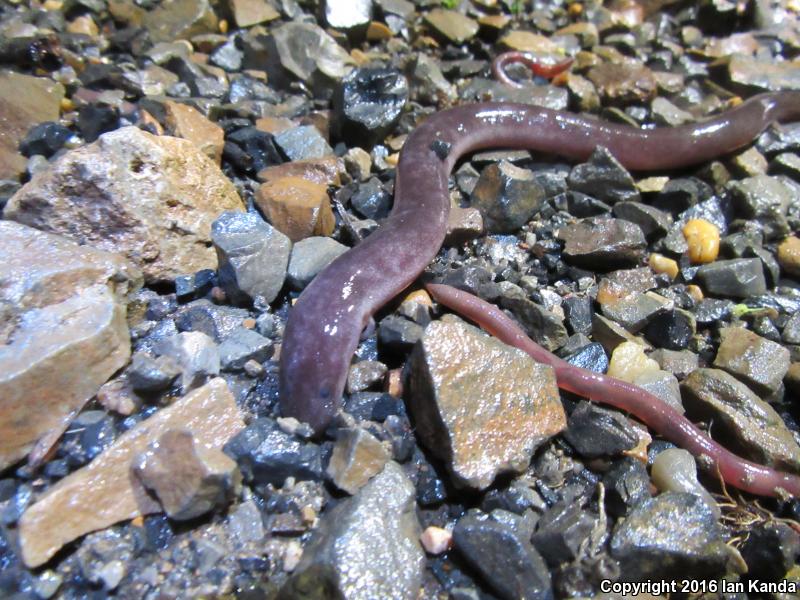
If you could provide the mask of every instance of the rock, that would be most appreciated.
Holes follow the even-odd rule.
[[[665,349],[659,349],[649,354],[649,358],[655,360],[663,370],[671,373],[681,380],[687,376],[699,366],[699,356],[693,352],[687,350],[677,351]]]
[[[438,9],[433,9],[425,14],[425,23],[437,33],[442,38],[455,44],[461,44],[475,36],[477,34],[479,27],[475,21],[458,12],[452,10]]]
[[[562,563],[575,561],[580,555],[583,547],[586,543],[595,525],[595,518],[586,512],[579,504],[561,501],[557,503],[543,514],[537,525],[537,529],[531,539],[534,546],[549,565],[556,567]]]
[[[370,479],[382,471],[390,458],[390,454],[381,442],[365,430],[360,428],[351,428],[339,431],[326,472],[328,476],[338,488],[352,495],[356,494]]]
[[[686,450],[679,448],[668,448],[658,453],[653,461],[651,472],[652,481],[661,492],[671,491],[691,493],[701,498],[711,509],[718,519],[720,515],[720,509],[713,497],[700,483],[697,478],[697,467],[694,457]]]
[[[617,219],[603,218],[588,218],[559,230],[557,236],[566,243],[563,255],[566,261],[580,267],[606,271],[616,268],[636,265],[642,257],[646,242],[641,229],[631,222]]]
[[[757,220],[764,225],[765,239],[769,241],[781,239],[791,232],[786,218],[787,210],[797,194],[796,187],[789,184],[781,177],[769,176],[764,174],[732,182],[726,186],[730,192],[735,207],[744,218]]]
[[[219,166],[221,163],[222,153],[224,142],[224,131],[220,126],[212,122],[191,106],[171,101],[164,102],[165,112],[164,124],[168,133],[174,136],[188,140]]]
[[[638,437],[632,429],[631,425],[625,416],[617,412],[600,407],[582,400],[569,417],[564,436],[580,455],[589,458],[619,455],[624,451],[632,449],[638,442]]]
[[[620,324],[632,333],[637,333],[647,326],[652,321],[672,308],[673,302],[656,293],[647,291],[631,282],[623,281],[617,281],[612,278],[605,278],[600,281],[596,298],[604,315]]]
[[[756,574],[765,581],[776,582],[783,580],[786,575],[793,567],[800,552],[800,536],[790,525],[777,521],[768,521],[755,524],[748,533],[748,537],[741,547],[741,553],[749,568],[749,573]]]
[[[332,234],[335,226],[335,219],[331,209],[326,185],[313,183],[298,177],[287,176],[262,184],[255,197],[255,202],[273,225],[294,243],[313,235],[320,236],[328,236]]]
[[[236,23],[239,27],[244,28],[261,23],[272,21],[280,17],[280,13],[266,0],[230,0],[230,6]]]
[[[181,388],[184,392],[204,384],[206,380],[219,374],[220,368],[219,350],[214,340],[204,333],[192,331],[175,334],[163,339],[157,348],[157,354],[171,358],[181,369]]]
[[[553,597],[548,569],[542,558],[530,541],[507,524],[473,513],[469,513],[457,522],[453,534],[454,547],[467,561],[470,565],[478,571],[494,593],[504,600],[543,600]]]
[[[370,21],[372,10],[372,0],[325,0],[324,7],[324,12],[325,20],[331,28],[343,30],[356,30],[365,28]]]
[[[790,62],[785,63],[777,62],[768,62],[749,56],[734,54],[728,62],[728,75],[732,83],[741,85],[749,89],[755,88],[761,91],[795,90],[800,89],[800,68]]]
[[[388,370],[387,366],[379,361],[371,360],[364,360],[351,365],[347,380],[347,389],[348,393],[360,392],[370,388],[375,384],[381,381]]]
[[[273,347],[271,340],[250,329],[238,328],[221,343],[218,348],[220,359],[221,368],[226,371],[232,371],[244,369],[247,362],[252,360],[262,364],[271,354]]]
[[[192,300],[209,293],[217,283],[217,277],[215,271],[208,269],[203,269],[192,275],[184,275],[176,277],[175,282],[175,293],[178,300],[184,302]]]
[[[378,331],[378,338],[379,342],[384,349],[391,352],[409,352],[416,342],[423,336],[423,328],[418,324],[406,318],[399,315],[391,315],[381,320]]]
[[[244,320],[250,317],[249,311],[239,308],[216,305],[205,299],[201,299],[190,303],[179,309],[174,319],[174,323],[178,331],[202,332],[214,340],[220,342],[238,328],[243,326]]]
[[[618,461],[615,461],[612,467],[605,475],[602,480],[606,491],[605,501],[608,512],[615,517],[625,516],[645,500],[650,498],[650,480],[648,476],[646,467],[641,461],[631,457],[625,457]]]
[[[25,171],[27,161],[18,151],[18,147],[30,128],[42,122],[59,120],[60,104],[65,92],[64,87],[48,78],[39,78],[8,71],[0,71],[0,180],[5,179],[17,180]]]
[[[758,393],[768,396],[778,391],[790,364],[790,351],[778,344],[741,327],[725,327],[720,330],[721,343],[714,361],[714,366],[725,370],[744,382]]]
[[[631,383],[638,386],[653,395],[662,400],[683,415],[685,411],[681,402],[680,387],[678,380],[674,374],[663,370],[657,370],[655,371],[647,371],[634,377]]]
[[[642,345],[632,341],[625,341],[617,344],[612,353],[609,368],[608,375],[625,381],[632,382],[636,379],[648,373],[658,372],[659,368],[658,363],[654,360],[647,357],[644,352],[645,348]]]
[[[604,373],[607,371],[609,362],[602,345],[598,343],[589,343],[577,350],[563,357],[570,364],[598,373]]]
[[[428,554],[437,555],[444,553],[452,547],[452,534],[449,530],[433,526],[429,526],[422,533],[420,537],[420,541]]]
[[[642,103],[647,102],[655,96],[657,89],[656,81],[651,70],[644,66],[632,62],[623,64],[604,63],[590,68],[587,74],[588,79],[594,84],[599,94],[607,103],[623,105],[631,103]]]
[[[538,343],[550,351],[555,351],[566,343],[568,335],[562,321],[557,315],[541,306],[527,299],[525,293],[519,288],[505,282],[500,284],[501,295],[499,299],[502,307],[511,311],[520,323],[527,334]]]
[[[778,247],[777,258],[781,269],[788,275],[796,277],[800,277],[800,238],[793,236],[789,236],[782,241]]]
[[[125,317],[126,294],[141,285],[141,274],[123,257],[76,244],[72,241],[9,221],[0,221],[0,372],[0,471],[27,455],[39,441],[34,463],[56,441],[73,416],[113,373],[125,365],[130,355],[129,333]]]
[[[447,229],[444,246],[458,246],[466,243],[481,236],[485,230],[482,215],[477,209],[470,208],[452,207],[448,217]]]
[[[74,135],[69,129],[57,123],[51,121],[47,121],[31,128],[19,145],[20,152],[26,156],[30,157],[34,155],[42,155],[49,158],[64,146],[63,145]]]
[[[599,146],[592,154],[588,162],[573,167],[566,181],[571,189],[587,194],[604,202],[611,204],[618,202],[635,202],[639,200],[639,193],[630,174],[605,147]]]
[[[455,318],[448,318],[429,324],[420,343],[415,347],[411,360],[409,407],[414,413],[419,438],[434,454],[447,461],[454,478],[459,484],[481,489],[488,487],[499,473],[510,471],[520,472],[526,468],[534,451],[542,442],[563,429],[565,418],[551,369],[532,360],[525,354],[483,334],[475,328]]]
[[[398,122],[409,96],[408,82],[404,75],[396,69],[378,68],[363,68],[354,70],[344,78],[334,98],[335,125],[340,137],[350,145],[356,145],[368,149],[381,142],[394,128]]]
[[[512,30],[500,39],[499,43],[511,50],[532,53],[538,56],[543,56],[556,53],[558,49],[558,45],[546,36],[523,30]]]
[[[268,483],[280,487],[289,476],[299,480],[319,480],[322,476],[322,469],[320,449],[317,445],[305,442],[283,431],[274,420],[266,418],[261,418],[252,422],[249,426],[230,441],[225,448],[225,452],[236,460],[246,480],[261,485]]]
[[[322,158],[292,161],[281,164],[265,167],[258,172],[257,177],[260,181],[265,182],[279,179],[288,176],[299,177],[314,183],[330,186],[341,186],[341,176],[345,171],[345,165],[343,160],[335,156],[326,156]]]
[[[767,403],[751,392],[749,388],[727,373],[718,369],[701,368],[689,375],[682,385],[685,405],[690,414],[713,419],[715,433],[724,436],[735,444],[733,449],[759,463],[794,472],[800,472],[800,448],[778,413]]]
[[[309,237],[294,244],[289,261],[287,276],[289,285],[296,290],[303,290],[313,279],[319,273],[336,258],[346,252],[349,248],[329,237]]]
[[[184,429],[171,429],[166,431],[145,450],[133,459],[131,467],[133,473],[146,488],[154,493],[164,510],[170,518],[181,521],[192,519],[217,508],[227,506],[239,492],[241,477],[235,462],[217,448],[210,448],[197,444],[192,433]]]
[[[545,199],[545,190],[536,180],[530,170],[520,168],[507,161],[488,165],[482,172],[470,196],[471,207],[476,208],[481,211],[485,228],[490,233],[513,233],[530,220],[543,206]]]
[[[653,317],[645,328],[644,333],[647,339],[656,346],[672,350],[679,350],[687,348],[696,331],[696,321],[690,312],[679,309],[673,309]]]
[[[317,128],[311,124],[288,129],[275,135],[274,139],[275,143],[290,161],[320,159],[333,155],[333,150]]]
[[[372,160],[370,154],[362,148],[356,147],[348,149],[343,158],[347,173],[357,182],[366,180],[370,176],[372,165]]]
[[[218,31],[218,20],[208,0],[175,0],[158,5],[155,9],[143,13],[143,24],[148,31],[150,38],[154,43],[161,42],[169,42],[179,39],[189,39],[195,35],[214,32]]]
[[[390,211],[392,204],[392,198],[390,194],[377,178],[370,178],[369,180],[360,184],[350,198],[350,205],[364,218],[376,220],[386,218]]]
[[[668,181],[656,197],[654,206],[666,212],[673,214],[678,214],[696,205],[713,197],[714,191],[708,184],[697,178],[676,178]]]
[[[743,259],[721,260],[701,266],[697,271],[697,278],[709,294],[735,298],[747,298],[765,293],[767,290],[762,261],[757,258],[741,258]]]
[[[257,297],[261,297],[269,304],[275,299],[283,286],[286,275],[292,244],[288,237],[264,220],[256,213],[225,212],[214,221],[211,228],[211,237],[217,252],[219,267],[219,282],[225,291],[228,298],[237,303],[250,303]]]
[[[456,89],[443,75],[438,62],[423,53],[416,53],[411,66],[411,93],[419,102],[436,104],[441,99],[453,101],[458,97]]]
[[[672,224],[672,219],[669,214],[654,207],[640,202],[630,201],[624,201],[614,204],[613,211],[613,215],[617,218],[626,220],[638,225],[647,239],[650,240],[661,237],[669,231]]]
[[[660,125],[667,126],[677,126],[695,121],[693,115],[689,112],[681,109],[665,98],[661,97],[655,97],[651,103],[651,111],[654,121]]]
[[[415,600],[419,594],[426,557],[419,543],[420,527],[414,509],[414,487],[397,463],[389,462],[380,474],[375,477],[353,497],[340,503],[326,514],[304,551],[300,561],[292,576],[278,595],[279,600],[298,598],[324,597],[328,594],[347,600],[370,600],[377,597],[395,598],[399,600]]]
[[[180,367],[170,356],[162,356],[154,358],[143,352],[138,352],[133,355],[130,366],[127,372],[128,380],[134,390],[147,393],[158,392],[168,389],[181,373]]]
[[[19,538],[22,558],[26,565],[33,567],[43,564],[65,544],[86,533],[108,527],[120,521],[161,511],[161,506],[149,496],[139,481],[129,475],[130,465],[135,457],[168,430],[178,428],[189,430],[197,442],[207,448],[221,448],[231,437],[245,427],[241,415],[223,379],[214,379],[201,388],[192,392],[121,435],[113,445],[99,456],[89,465],[67,476],[54,486],[24,513],[19,524]]]
[[[692,494],[677,492],[666,492],[654,498],[648,499],[632,510],[626,519],[617,523],[610,542],[611,555],[620,562],[623,580],[634,582],[644,581],[649,578],[682,578],[721,577],[726,574],[743,572],[744,564],[738,552],[726,544],[722,529],[712,510],[702,499]]]
[[[207,157],[186,140],[164,136],[153,136],[135,127],[127,127],[104,135],[95,143],[72,150],[56,160],[48,171],[39,174],[17,192],[6,205],[4,217],[50,232],[63,234],[81,244],[125,255],[142,270],[148,283],[171,281],[178,275],[216,266],[216,258],[210,244],[211,223],[220,211],[242,209],[243,205],[232,184]]]

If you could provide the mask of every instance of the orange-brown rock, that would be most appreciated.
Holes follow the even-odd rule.
[[[119,437],[115,443],[86,466],[61,480],[25,511],[19,523],[19,541],[22,559],[27,566],[34,567],[44,564],[65,544],[89,532],[104,528],[121,521],[161,511],[161,505],[149,495],[140,481],[131,475],[130,469],[133,459],[170,429],[185,429],[191,432],[198,444],[211,449],[219,449],[244,427],[242,416],[224,380],[217,378],[140,423]]]
[[[345,171],[344,161],[340,157],[330,156],[322,158],[298,160],[267,167],[258,172],[257,176],[262,182],[273,181],[285,177],[299,177],[314,183],[329,186],[341,186],[341,176]]]
[[[651,70],[644,65],[627,63],[620,64],[604,63],[591,68],[588,72],[587,77],[595,86],[600,95],[608,102],[613,103],[647,102],[655,96],[657,89],[656,80]]]
[[[296,127],[296,124],[290,119],[283,117],[276,117],[266,116],[256,120],[255,127],[259,130],[275,135],[282,132]]]
[[[410,408],[414,414],[419,438],[435,455],[446,461],[456,483],[485,490],[501,472],[522,472],[528,465],[534,450],[543,442],[563,429],[566,421],[552,368],[538,363],[520,350],[508,346],[455,317],[448,317],[430,324],[412,353],[410,385]]]
[[[261,185],[255,197],[256,203],[273,226],[290,238],[293,243],[311,236],[329,236],[333,233],[335,221],[325,185],[294,176],[289,176],[269,181]]]
[[[777,257],[779,265],[784,272],[791,276],[800,277],[800,238],[793,236],[789,236],[782,241],[778,248]]]
[[[207,156],[213,160],[217,165],[221,164],[222,153],[224,142],[224,132],[222,128],[208,119],[193,107],[173,101],[165,101],[164,105],[165,109],[165,125],[169,134],[192,142]]]
[[[261,23],[271,21],[280,17],[280,13],[266,0],[230,0],[230,4],[236,23],[240,27],[247,27]]]
[[[381,442],[364,429],[358,428],[340,430],[327,469],[327,473],[336,486],[350,494],[354,494],[369,481],[372,477],[381,472],[390,458],[390,454]]]

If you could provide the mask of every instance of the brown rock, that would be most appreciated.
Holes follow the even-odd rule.
[[[528,31],[518,31],[511,31],[500,39],[499,43],[507,49],[536,54],[538,58],[539,56],[553,54],[558,53],[558,46],[551,40],[545,36]]]
[[[425,15],[425,23],[436,31],[440,36],[453,43],[460,44],[472,38],[477,34],[479,27],[475,21],[460,13],[452,10],[438,9],[433,9]]]
[[[447,229],[444,245],[460,245],[478,237],[483,233],[484,229],[483,218],[480,211],[476,208],[468,207],[464,208],[455,206],[451,208],[448,218]]]
[[[218,449],[196,444],[192,432],[182,429],[171,429],[164,433],[133,461],[132,470],[146,488],[152,491],[169,517],[176,520],[189,520],[219,507],[227,505],[238,493],[241,483],[241,475],[235,461]]]
[[[47,231],[64,234],[79,243],[125,255],[142,269],[147,282],[172,281],[177,275],[216,268],[217,261],[210,237],[211,224],[218,214],[226,210],[243,210],[243,205],[233,185],[210,159],[195,148],[193,142],[172,137],[156,137],[135,127],[127,127],[102,135],[95,143],[67,152],[47,170],[38,174],[9,200],[4,213],[4,217]]]
[[[627,63],[619,64],[605,63],[591,68],[587,74],[588,79],[594,84],[597,90],[607,102],[624,104],[635,102],[646,102],[654,98],[657,88],[657,83],[650,69],[640,64],[631,64]]]
[[[196,35],[218,31],[218,19],[208,0],[167,0],[143,15],[142,23],[149,33],[152,42],[169,42],[179,39],[188,39]]]
[[[788,274],[796,277],[800,277],[800,238],[794,236],[790,236],[783,240],[778,247],[777,258],[781,269]]]
[[[164,105],[165,109],[165,125],[170,135],[188,140],[219,166],[221,162],[224,139],[224,132],[222,128],[212,122],[191,106],[172,101],[166,101]]]
[[[113,373],[126,363],[130,354],[128,328],[125,319],[125,294],[142,283],[140,273],[122,257],[78,245],[64,238],[35,230],[13,222],[0,221],[0,382],[0,471],[27,455],[39,440],[47,439],[37,453],[42,454],[67,425],[70,419]]]
[[[236,24],[240,27],[247,27],[261,23],[271,21],[280,17],[280,13],[266,0],[230,0],[230,6],[235,18]]]
[[[257,177],[262,182],[274,181],[284,177],[298,177],[314,183],[329,186],[341,186],[341,176],[345,171],[344,161],[340,157],[330,156],[321,158],[298,160],[267,167],[258,172]]]
[[[726,327],[720,330],[721,343],[714,361],[714,366],[725,370],[744,382],[758,393],[767,395],[775,393],[780,388],[782,380],[790,365],[790,351],[781,345],[762,337],[755,333],[741,327]]]
[[[150,496],[137,478],[131,477],[130,468],[135,457],[170,429],[180,428],[190,430],[199,444],[207,448],[219,449],[245,426],[242,417],[224,380],[214,379],[204,386],[158,412],[119,437],[115,443],[86,466],[63,479],[54,486],[25,512],[19,522],[19,540],[22,558],[27,566],[34,567],[45,563],[65,544],[89,532],[104,528],[121,521],[161,511],[159,503]]]
[[[275,135],[293,128],[297,125],[290,119],[283,117],[274,117],[268,116],[257,119],[254,126],[259,130]]]
[[[416,420],[418,437],[434,454],[446,461],[457,483],[479,489],[487,488],[499,473],[520,472],[526,468],[536,447],[566,427],[566,418],[560,401],[553,370],[548,366],[537,363],[522,351],[510,347],[454,317],[447,317],[428,326],[412,354],[409,401]]]
[[[93,19],[88,15],[82,15],[77,17],[67,24],[66,29],[69,33],[86,35],[90,37],[98,36],[99,30]]]
[[[50,79],[28,76],[9,71],[0,71],[0,179],[16,179],[25,172],[26,159],[16,150],[29,128],[41,122],[58,120],[61,100],[64,96],[64,87]]]
[[[327,470],[327,474],[338,488],[350,494],[354,494],[369,481],[372,477],[381,472],[390,458],[390,454],[380,441],[363,429],[359,428],[342,430],[338,435]]]
[[[255,197],[255,202],[275,228],[289,237],[293,243],[310,236],[329,236],[333,233],[335,221],[325,185],[309,181],[300,177],[288,176],[266,182],[261,185]]]

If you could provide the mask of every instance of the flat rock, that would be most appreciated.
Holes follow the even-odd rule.
[[[770,405],[759,398],[745,385],[723,370],[701,368],[690,374],[682,384],[685,405],[690,414],[713,419],[715,434],[723,435],[735,444],[734,451],[738,450],[745,456],[757,462],[783,470],[800,472],[800,447],[778,413]]]
[[[290,161],[279,165],[269,166],[259,171],[257,177],[260,181],[265,182],[288,176],[299,177],[314,183],[330,186],[341,186],[341,176],[345,171],[345,160],[335,156],[326,156],[322,158]]]
[[[221,164],[222,152],[224,144],[224,131],[220,126],[214,123],[193,107],[173,101],[164,102],[165,110],[165,122],[166,130],[170,135],[188,140],[198,147],[201,151],[215,162],[218,166]]]
[[[339,432],[327,470],[327,474],[338,488],[352,495],[365,485],[371,478],[381,472],[390,458],[390,454],[381,442],[365,430],[361,428],[351,428]]]
[[[272,21],[280,17],[280,13],[266,0],[230,0],[230,4],[236,23],[239,27],[247,27],[261,23]]]
[[[546,195],[545,189],[536,180],[532,171],[520,168],[507,161],[488,165],[482,172],[470,196],[471,207],[480,210],[486,230],[491,233],[512,233],[530,220],[541,208],[544,203]]]
[[[144,13],[142,23],[148,31],[151,39],[154,43],[161,42],[169,42],[179,39],[189,39],[193,36],[218,31],[218,19],[208,0],[172,0],[160,4],[154,9]]]
[[[456,318],[451,317],[430,324],[412,353],[409,404],[415,416],[420,440],[435,454],[447,462],[457,483],[484,490],[502,472],[520,472],[527,467],[534,450],[543,442],[563,429],[566,421],[551,368],[535,362],[526,354],[486,335]]]
[[[223,210],[240,210],[244,207],[233,185],[212,161],[187,140],[166,136],[154,136],[135,127],[126,127],[103,135],[94,143],[70,151],[54,162],[49,169],[38,174],[10,199],[4,211],[4,217],[44,230],[65,235],[78,243],[125,255],[142,270],[148,283],[170,281],[179,275],[218,266],[210,235],[211,223]]]
[[[89,532],[105,528],[118,522],[161,511],[161,505],[149,495],[142,484],[130,474],[130,467],[135,457],[170,429],[182,428],[191,432],[197,442],[207,448],[219,449],[234,435],[244,428],[242,417],[224,380],[214,379],[204,386],[156,413],[120,436],[115,443],[87,466],[67,476],[50,489],[24,513],[19,523],[19,539],[22,559],[28,567],[35,567],[45,563],[65,544]]]
[[[605,147],[599,146],[594,151],[587,162],[577,165],[571,170],[567,180],[570,189],[587,194],[604,202],[611,204],[618,202],[634,202],[639,200],[639,193],[630,174]]]
[[[625,220],[593,217],[565,227],[558,231],[558,238],[566,242],[563,255],[566,261],[579,267],[597,269],[605,271],[617,268],[636,265],[643,255],[646,243],[642,230],[635,224]]]
[[[586,76],[595,86],[601,97],[611,104],[616,103],[622,104],[629,103],[641,103],[649,101],[655,96],[657,89],[656,81],[651,70],[643,65],[632,63],[619,64],[611,63],[604,63],[590,68]]]
[[[720,330],[721,342],[713,365],[725,370],[746,383],[759,394],[770,395],[778,391],[790,364],[790,353],[788,349],[753,332],[741,327],[726,327]]]
[[[11,221],[0,221],[0,331],[0,471],[23,458],[43,436],[55,441],[70,419],[113,373],[126,364],[130,355],[129,333],[125,317],[126,294],[141,285],[141,273],[123,257],[77,244],[63,237],[39,231]]]
[[[416,600],[419,596],[425,561],[425,555],[419,541],[421,530],[415,511],[415,488],[398,464],[390,461],[385,468],[353,497],[340,503],[327,513],[304,550],[303,555],[293,575],[278,595],[279,600],[289,600],[294,598],[329,597],[319,590],[329,590],[330,596],[347,600],[371,600],[375,598],[391,598],[399,600]]]
[[[25,172],[27,161],[18,151],[18,147],[30,128],[45,121],[57,121],[60,113],[60,103],[65,93],[64,87],[48,78],[33,77],[9,71],[0,71],[0,180],[16,180]]]
[[[328,236],[332,234],[335,226],[335,219],[331,208],[326,186],[293,176],[288,176],[266,182],[260,186],[255,198],[256,203],[274,227],[286,235],[293,243],[313,235],[320,236]]]
[[[453,43],[460,44],[470,39],[477,34],[479,27],[477,22],[462,14],[456,11],[441,9],[435,9],[428,12],[425,16],[425,22],[430,27],[440,36]]]
[[[701,266],[697,272],[697,278],[708,293],[714,295],[741,299],[766,293],[767,288],[763,265],[759,258],[741,258],[740,259],[720,260]]]
[[[346,246],[328,237],[309,237],[298,242],[293,246],[288,267],[288,282],[295,290],[302,290],[309,284],[314,277],[336,258],[348,250]]]

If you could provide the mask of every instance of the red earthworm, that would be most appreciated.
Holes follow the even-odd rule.
[[[497,80],[511,87],[522,88],[526,86],[509,77],[505,69],[508,64],[520,63],[529,68],[534,75],[550,79],[563,72],[570,67],[573,62],[573,58],[568,58],[560,62],[552,64],[544,64],[540,62],[529,53],[516,51],[510,51],[498,55],[492,62],[492,73]]]
[[[514,321],[493,305],[471,294],[446,285],[428,283],[426,287],[435,300],[468,318],[505,343],[524,351],[537,361],[553,367],[560,388],[597,402],[619,408],[633,415],[666,439],[684,448],[697,457],[699,464],[711,473],[718,473],[727,484],[757,495],[783,497],[788,495],[800,497],[800,477],[751,462],[734,454],[716,442],[685,417],[658,397],[635,385],[606,375],[595,373],[571,364],[557,357],[530,339]]]

